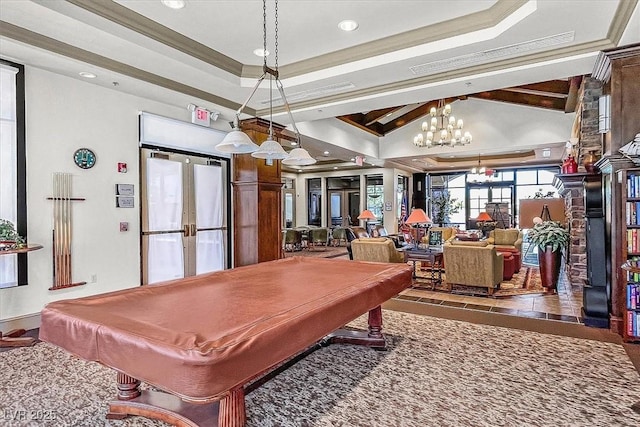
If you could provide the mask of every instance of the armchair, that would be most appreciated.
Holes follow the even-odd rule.
[[[310,249],[318,245],[322,245],[326,248],[329,242],[329,230],[326,228],[311,228],[309,231],[308,244]]]
[[[404,262],[404,254],[400,251],[397,250],[392,240],[385,238],[365,238],[361,239],[356,239],[351,242],[351,247],[354,260],[377,262],[396,263],[400,263]]]
[[[346,229],[347,249],[350,259],[353,260],[352,248],[351,247],[351,242],[357,239],[362,238],[368,238],[370,237],[365,228],[361,227],[350,227]]]
[[[457,228],[453,227],[431,227],[424,237],[421,238],[421,243],[428,245],[429,241],[430,233],[435,232],[440,232],[442,239],[442,244],[455,238],[457,230]]]
[[[458,284],[477,287],[486,287],[490,296],[495,290],[503,279],[503,255],[497,251],[494,245],[490,245],[485,241],[454,241],[445,243],[443,247],[446,281],[452,284]]]
[[[523,234],[520,230],[513,228],[508,229],[495,229],[490,232],[486,242],[489,244],[495,245],[496,249],[501,252],[509,252],[514,256],[516,265],[515,270],[516,272],[520,270],[522,262],[521,247],[522,249]]]
[[[286,229],[282,231],[283,235],[283,240],[282,238],[283,246],[284,251],[297,251],[301,250],[302,246],[302,232],[298,230],[292,229]]]

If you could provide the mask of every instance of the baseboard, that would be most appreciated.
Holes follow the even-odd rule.
[[[0,331],[7,332],[14,329],[23,329],[27,330],[39,328],[41,323],[41,317],[39,312],[34,314],[21,316],[5,319],[0,319]]]

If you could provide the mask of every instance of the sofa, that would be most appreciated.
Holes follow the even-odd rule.
[[[515,272],[520,270],[522,263],[522,253],[521,253],[523,238],[523,234],[520,230],[513,228],[507,229],[495,229],[490,232],[487,241],[490,244],[494,245],[498,251],[513,254],[515,261]]]
[[[446,282],[461,285],[487,288],[489,295],[493,295],[494,290],[498,287],[503,278],[504,259],[502,254],[497,251],[495,246],[490,244],[486,241],[462,241],[454,240],[444,244],[443,248]]]
[[[360,238],[352,241],[351,246],[353,260],[377,262],[398,263],[404,262],[404,254],[400,251],[397,250],[393,241],[387,238]]]

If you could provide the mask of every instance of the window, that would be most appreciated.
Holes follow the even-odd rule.
[[[25,142],[24,66],[0,59],[0,218],[6,219],[14,223],[19,234],[26,238],[27,227],[26,216],[26,167]],[[27,255],[5,255],[0,258],[0,287],[8,287],[27,284]]]

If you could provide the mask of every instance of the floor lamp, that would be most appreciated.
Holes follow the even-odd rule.
[[[419,234],[419,224],[427,224],[432,222],[430,218],[426,214],[424,210],[417,208],[416,209],[412,209],[411,213],[405,222],[406,224],[410,225],[414,225],[418,226],[414,229],[416,230],[415,244],[416,248],[420,241],[421,236]]]

